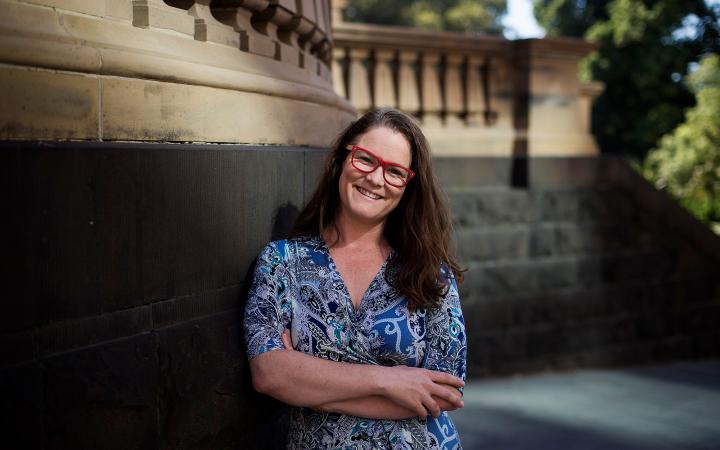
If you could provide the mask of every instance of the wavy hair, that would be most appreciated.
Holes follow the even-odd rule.
[[[409,116],[393,108],[382,108],[369,111],[346,128],[335,141],[326,159],[324,170],[313,195],[298,217],[291,233],[293,237],[315,235],[324,236],[327,229],[332,226],[340,207],[339,180],[344,163],[349,153],[347,145],[357,143],[361,135],[374,128],[385,127],[403,135],[410,144],[412,157],[411,168],[416,175],[406,186],[400,201],[387,217],[383,236],[396,251],[395,255],[389,262],[385,276],[387,282],[408,299],[410,309],[436,307],[449,288],[450,278],[454,277],[458,285],[462,282],[463,272],[450,245],[452,223],[446,197],[432,171],[432,161],[427,140],[416,122]]]

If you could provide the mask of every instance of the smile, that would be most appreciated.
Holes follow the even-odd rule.
[[[354,187],[364,196],[374,200],[378,200],[384,198],[380,196],[364,189],[358,186]]]

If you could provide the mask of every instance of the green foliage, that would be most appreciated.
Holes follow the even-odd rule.
[[[663,137],[658,148],[649,153],[643,166],[643,174],[659,188],[666,190],[698,218],[708,223],[716,223],[716,230],[720,224],[720,57],[715,54],[704,57],[697,70],[687,76],[687,83],[696,95],[697,102],[694,108],[688,111],[685,121],[670,134]]]
[[[690,63],[697,62],[702,54],[720,51],[720,26],[717,8],[708,7],[704,0],[535,0],[535,11],[540,23],[546,27],[549,35],[567,35],[586,38],[599,44],[600,48],[581,63],[580,70],[582,79],[605,82],[605,90],[596,101],[593,108],[593,131],[603,152],[619,152],[642,159],[649,150],[657,145],[660,138],[671,131],[682,122],[685,110],[694,104],[694,95],[681,80]]]
[[[608,18],[606,8],[611,0],[594,0],[589,1],[571,0],[534,0],[534,11],[539,24],[545,28],[548,37],[562,36],[583,37],[587,29],[591,27],[594,23]]]
[[[350,0],[344,12],[345,19],[351,21],[389,25],[408,26],[434,30],[444,30],[474,32],[482,32],[498,34],[502,31],[500,19],[506,10],[506,0],[395,0],[391,1],[381,0]]]

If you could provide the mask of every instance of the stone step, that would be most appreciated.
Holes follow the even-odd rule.
[[[677,266],[676,259],[672,253],[659,251],[641,252],[630,251],[609,254],[591,255],[556,256],[508,261],[469,262],[465,282],[462,287],[462,292],[466,301],[470,303],[489,298],[502,298],[518,296],[528,293],[539,293],[566,288],[580,289],[610,283],[634,280],[642,280],[649,282],[670,278],[681,273],[682,268]]]
[[[533,225],[525,224],[477,228],[461,228],[456,231],[455,236],[460,259],[467,262],[477,261],[517,259],[558,255],[576,255],[590,253],[601,253],[617,251],[631,248],[640,251],[649,251],[661,244],[655,234],[642,230],[635,230],[631,233],[627,232],[626,227],[614,224],[576,223],[561,222],[557,223],[548,222]]]
[[[453,214],[454,223],[457,228],[551,221],[590,222],[635,222],[639,213],[631,199],[621,192],[615,189],[600,187],[565,187],[527,190],[498,186],[490,187],[456,188],[447,191]]]

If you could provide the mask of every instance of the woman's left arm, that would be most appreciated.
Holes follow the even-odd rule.
[[[431,370],[445,372],[460,378],[465,382],[466,374],[467,343],[465,325],[456,282],[449,269],[445,268],[447,274],[448,290],[437,307],[427,312],[426,319],[426,340],[429,346],[422,365],[423,368]]]

